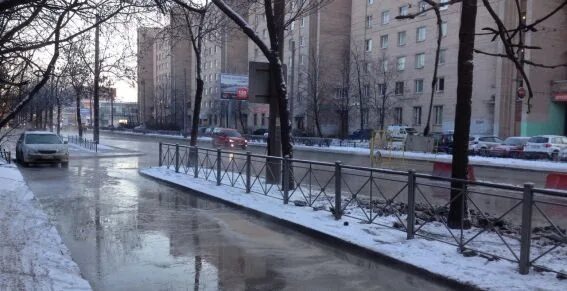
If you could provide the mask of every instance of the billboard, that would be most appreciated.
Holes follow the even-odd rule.
[[[248,100],[248,75],[243,75],[221,74],[220,77],[220,98],[223,99]]]

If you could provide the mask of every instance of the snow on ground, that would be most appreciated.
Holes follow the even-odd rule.
[[[0,223],[0,290],[91,290],[89,283],[81,277],[79,267],[72,261],[69,251],[63,242],[55,227],[41,208],[34,195],[25,183],[23,177],[14,165],[0,163]]]
[[[268,215],[310,228],[385,255],[461,282],[492,290],[567,290],[567,280],[560,281],[552,272],[532,272],[528,275],[519,275],[517,264],[504,260],[493,261],[479,256],[466,258],[458,252],[457,247],[437,241],[421,239],[406,240],[406,232],[375,224],[368,224],[354,217],[362,215],[359,208],[353,207],[349,208],[349,215],[337,222],[329,211],[314,211],[309,207],[299,207],[283,204],[280,199],[273,198],[282,198],[275,187],[273,191],[259,188],[264,187],[255,180],[252,192],[266,193],[269,195],[245,194],[243,190],[242,177],[228,173],[223,174],[223,184],[231,185],[214,186],[216,182],[203,179],[195,179],[183,173],[177,173],[173,170],[163,167],[143,169],[141,173],[186,187],[229,202],[262,212]],[[506,251],[495,248],[493,244],[499,241],[495,234],[485,233],[474,241],[490,245],[491,251]],[[444,235],[443,226],[432,224],[427,226],[423,230],[435,235]],[[392,224],[397,218],[389,216],[379,218],[381,224]],[[567,266],[563,260],[557,261],[556,256],[550,256],[549,262],[556,262],[555,266]],[[346,221],[350,222],[348,226],[342,225]],[[298,199],[299,194],[290,199]],[[475,234],[473,229],[469,235]],[[215,179],[213,174],[209,179]],[[201,177],[206,175],[203,171]]]

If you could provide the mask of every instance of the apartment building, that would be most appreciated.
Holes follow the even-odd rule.
[[[436,18],[432,11],[410,20],[396,20],[395,16],[415,13],[428,6],[422,1],[387,1],[353,0],[352,11],[352,48],[361,52],[361,58],[365,64],[365,96],[370,102],[376,91],[381,92],[388,86],[385,124],[407,124],[422,131],[426,124],[431,91],[435,90],[431,122],[433,132],[453,130],[456,100],[457,74],[457,63],[461,4],[456,4],[442,9],[442,43],[439,64],[438,83],[435,89],[431,87],[435,55],[437,32]],[[527,67],[532,84],[536,91],[536,96],[532,102],[531,113],[527,113],[527,100],[517,100],[517,89],[522,85],[512,63],[505,59],[482,55],[475,55],[471,126],[471,134],[491,134],[503,136],[545,134],[543,133],[565,134],[565,107],[552,100],[552,81],[565,80],[565,68],[552,70]],[[536,33],[526,36],[527,44],[546,43],[547,47],[542,50],[526,52],[526,58],[539,63],[565,63],[566,48],[560,44],[566,41],[565,29],[557,29],[567,24],[565,13],[560,13],[545,23],[546,33]],[[559,1],[520,1],[528,23],[541,17],[559,5]],[[517,24],[519,18],[514,1],[490,1],[505,23],[511,27]],[[475,48],[489,53],[503,53],[503,48],[499,41],[492,41],[491,36],[476,36]],[[477,19],[477,32],[483,28],[496,26],[486,9],[480,4]],[[376,80],[375,66],[388,71],[390,85],[382,79]],[[369,128],[378,125],[375,119],[368,120]],[[368,116],[380,116],[371,112]]]
[[[322,135],[337,135],[341,127],[341,122],[337,122],[339,117],[336,101],[334,97],[334,89],[341,81],[341,77],[345,67],[345,54],[348,58],[350,42],[351,1],[334,1],[313,13],[296,18],[287,28],[285,34],[283,62],[286,68],[290,115],[292,116],[292,127],[294,131],[313,135],[317,133],[315,118],[319,118]],[[260,14],[252,14],[248,19],[264,42],[269,43],[269,38],[265,23],[265,16]],[[249,42],[249,61],[266,62],[265,58],[255,43]],[[268,108],[264,105],[251,105],[256,108],[261,107],[262,117],[258,118],[257,113],[253,113],[253,126],[257,127],[257,120],[263,120],[268,113]],[[290,1],[285,8],[293,11],[293,5]],[[315,116],[315,110],[319,111],[319,116]],[[268,127],[266,121],[264,127]]]
[[[159,28],[141,27],[137,29],[137,77],[137,98],[139,117],[140,121],[146,123],[155,118],[153,114],[154,108],[154,61],[155,47],[154,45],[156,37],[160,30]]]

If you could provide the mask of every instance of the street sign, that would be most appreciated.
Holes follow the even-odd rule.
[[[269,63],[259,62],[249,62],[249,92],[248,92],[251,103],[258,103],[269,104],[271,94],[270,89],[270,78]],[[287,68],[285,64],[283,66],[284,76],[287,76]]]
[[[526,91],[524,87],[519,87],[517,91],[517,95],[519,99],[523,99],[525,96],[526,95]]]

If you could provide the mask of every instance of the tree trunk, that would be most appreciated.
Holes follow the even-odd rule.
[[[473,70],[474,66],[473,61],[475,34],[477,7],[477,0],[464,0],[461,12],[461,24],[459,34],[458,75],[456,112],[455,117],[454,143],[452,165],[452,178],[456,179],[465,180],[468,178],[468,146],[470,130],[471,108],[471,104],[473,85]],[[448,220],[448,226],[451,228],[470,228],[470,222],[467,215],[467,207],[466,184],[454,180],[451,184],[451,201]]]
[[[60,135],[61,125],[61,101],[59,95],[56,100],[57,102],[57,120],[56,122],[57,134]]]
[[[76,91],[76,115],[77,121],[78,133],[79,137],[82,137],[83,135],[83,130],[81,118],[81,111],[80,113],[81,106],[80,93],[77,89]]]
[[[94,104],[93,116],[94,114],[93,138],[93,142],[97,144],[99,143],[99,94],[100,72],[100,58],[99,53],[100,55],[99,42],[99,38],[100,30],[98,24],[95,28],[95,53],[94,76],[94,90],[93,94]],[[96,22],[99,22],[99,17],[100,16],[96,15]]]
[[[201,109],[202,95],[203,93],[204,83],[202,79],[198,77],[196,81],[196,91],[195,96],[194,109],[192,119],[191,130],[190,145],[192,146],[196,146],[197,144],[197,138],[199,122],[199,118]]]
[[[50,101],[49,112],[49,125],[48,123],[49,131],[52,132],[53,132],[53,105]]]
[[[319,104],[316,104],[315,106],[314,115],[315,123],[317,131],[317,136],[321,138],[323,137],[322,134],[320,122],[320,117],[319,110],[320,112]]]

